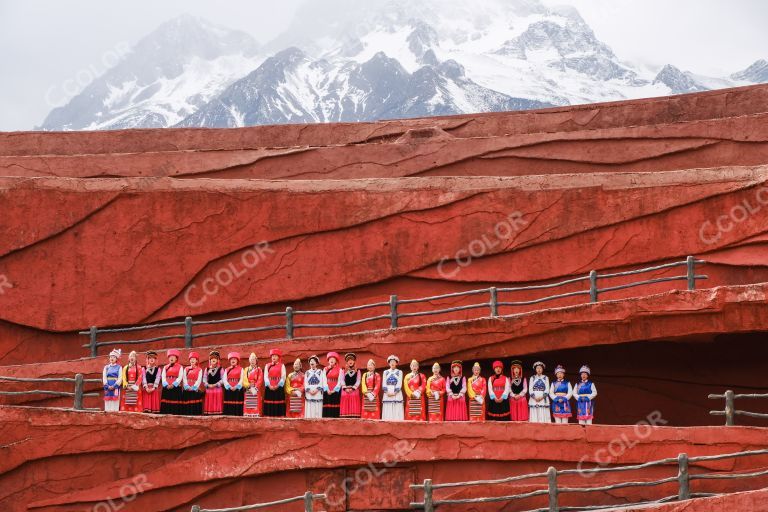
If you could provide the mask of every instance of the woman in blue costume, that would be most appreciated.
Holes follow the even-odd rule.
[[[581,380],[576,386],[574,395],[577,400],[577,417],[579,424],[585,425],[592,424],[594,415],[594,399],[597,395],[596,387],[590,378],[591,372],[589,366],[583,365],[579,371]]]

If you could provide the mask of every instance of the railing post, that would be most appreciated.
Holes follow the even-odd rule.
[[[390,295],[390,309],[391,329],[396,329],[398,326],[398,313],[397,309],[398,303],[397,295]]]
[[[678,481],[679,486],[678,495],[678,501],[686,500],[690,499],[690,489],[689,470],[688,457],[686,453],[680,453],[678,456],[678,466],[679,464]]]
[[[90,349],[90,353],[91,357],[97,357],[97,335],[98,331],[96,326],[92,326],[90,329],[90,339],[89,343]]]
[[[294,338],[294,325],[293,312],[293,308],[289,306],[290,307],[286,307],[286,338],[290,340]]]
[[[558,512],[559,510],[558,500],[557,477],[557,470],[553,467],[549,467],[547,471],[548,483],[549,503],[548,512]]]
[[[425,479],[424,484],[424,512],[434,512],[432,480],[430,479]]]
[[[734,416],[735,405],[734,403],[735,399],[735,393],[731,390],[727,390],[725,393],[725,408],[726,426],[735,426],[735,420]]]
[[[188,316],[184,320],[185,326],[185,337],[184,335],[185,347],[186,349],[192,348],[193,335],[192,330],[193,326],[193,322],[192,317]]]
[[[695,260],[694,256],[688,256],[686,259],[687,270],[687,274],[688,290],[695,290]]]
[[[200,512],[200,506],[198,505],[193,505],[191,509],[191,512]]]
[[[78,372],[75,376],[75,382],[74,399],[73,410],[83,410],[84,375]]]
[[[489,289],[490,293],[490,317],[494,317],[498,316],[498,308],[497,291],[496,287],[492,287]]]
[[[313,494],[311,491],[307,491],[304,496],[305,512],[313,512]]]
[[[598,294],[597,279],[598,275],[596,270],[591,270],[589,275],[590,291],[590,302],[594,303],[598,302]]]

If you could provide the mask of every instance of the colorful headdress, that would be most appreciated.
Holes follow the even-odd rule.
[[[146,353],[146,357],[154,357],[156,358],[158,354],[157,353],[156,351],[151,350],[147,352]]]
[[[580,368],[579,373],[579,374],[584,373],[588,373],[586,374],[591,375],[591,371],[589,367],[590,366],[584,365]]]
[[[451,364],[451,374],[453,373],[453,369],[456,367],[458,367],[460,371],[460,374],[463,373],[463,366],[462,361],[458,360],[454,360]]]
[[[493,362],[492,366],[494,370],[497,368],[501,368],[503,371],[503,363],[499,360]]]
[[[190,360],[193,358],[197,359],[198,361],[200,360],[199,353],[194,351],[188,354],[188,359]]]
[[[309,357],[308,361],[311,362],[313,359],[319,366],[320,362],[319,358],[317,355],[313,355]]]
[[[240,353],[238,352],[231,352],[227,354],[227,359],[230,360],[233,358],[240,360]]]
[[[122,353],[121,349],[117,348],[119,349],[114,349],[109,353],[109,357],[115,356],[118,360],[120,358]]]
[[[520,369],[520,374],[522,377],[523,370],[523,366],[521,361],[519,360],[513,360],[510,365],[511,372],[515,367],[516,367]]]
[[[327,361],[330,361],[331,358],[335,358],[336,362],[337,362],[337,364],[340,359],[340,357],[338,353],[336,352],[328,352],[326,358]]]
[[[220,352],[215,350],[209,353],[209,360],[214,358],[217,359],[221,359]]]
[[[373,359],[369,359],[367,363],[367,366],[373,364],[375,368],[376,365],[374,360]]]
[[[169,358],[172,356],[176,356],[178,360],[179,357],[180,359],[180,351],[176,349],[169,349],[167,352],[167,357]]]
[[[539,361],[537,361],[533,364],[532,368],[535,370],[537,366],[541,366],[543,371],[546,367],[546,366],[543,362]]]
[[[399,363],[400,362],[399,357],[393,354],[389,356],[388,355],[387,362],[388,363],[393,360],[397,363]]]
[[[252,360],[257,362],[258,360],[258,359],[257,355],[253,352],[249,355],[249,363]]]
[[[344,360],[347,361],[351,359],[356,361],[357,357],[355,353],[349,352],[344,355]]]
[[[411,361],[409,367],[413,365],[414,363],[418,366],[419,366],[419,362],[415,359],[411,359],[413,360]]]
[[[481,366],[479,362],[475,362],[473,365],[473,370],[476,369],[481,369]]]
[[[440,363],[436,362],[432,365],[432,369],[433,371],[437,370],[440,371],[441,369]]]
[[[555,375],[560,372],[565,373],[567,373],[566,372],[565,368],[561,365],[557,365],[557,366],[554,371]]]
[[[278,357],[282,357],[282,351],[278,348],[271,348],[269,352],[269,356],[277,355]]]

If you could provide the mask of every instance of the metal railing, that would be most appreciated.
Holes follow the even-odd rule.
[[[712,496],[716,493],[692,493],[690,489],[691,480],[718,479],[744,479],[768,475],[768,470],[745,473],[705,473],[689,474],[689,463],[729,459],[759,455],[768,455],[768,449],[718,455],[691,457],[682,452],[675,458],[668,458],[635,465],[587,469],[575,469],[559,470],[550,466],[546,472],[529,474],[494,480],[486,480],[433,484],[429,478],[422,484],[411,484],[412,489],[423,490],[424,501],[410,503],[411,508],[432,512],[440,505],[451,505],[501,502],[543,496],[548,496],[548,507],[530,510],[526,512],[557,512],[569,510],[594,510],[614,508],[620,505],[574,506],[559,506],[559,495],[566,493],[588,493],[634,487],[649,487],[676,482],[678,486],[678,495],[634,503],[621,503],[622,507]],[[592,487],[567,487],[558,485],[558,475],[579,475],[638,470],[671,464],[676,464],[678,469],[677,475],[657,480],[647,481],[631,481]],[[455,499],[435,499],[433,494],[435,490],[450,488],[476,486],[490,486],[543,477],[547,478],[547,488],[519,494],[501,496]]]
[[[215,336],[272,331],[282,331],[285,337],[257,340],[262,342],[282,339],[293,340],[297,330],[304,328],[340,328],[389,319],[390,329],[398,329],[400,319],[437,315],[467,310],[482,309],[487,311],[489,317],[499,317],[499,307],[525,306],[577,296],[589,296],[589,302],[596,303],[602,293],[659,283],[675,281],[687,281],[687,290],[696,290],[696,280],[708,279],[707,275],[697,275],[695,266],[707,262],[688,256],[685,261],[670,263],[624,272],[601,274],[594,270],[587,275],[550,284],[515,287],[493,287],[413,299],[398,299],[397,295],[391,295],[389,301],[385,301],[337,309],[300,311],[289,306],[283,311],[214,320],[196,320],[187,316],[184,321],[169,322],[120,328],[100,328],[93,326],[87,331],[80,331],[79,334],[89,336],[89,343],[81,346],[89,348],[91,357],[97,356],[98,348],[103,346],[144,344],[167,340],[183,340],[185,348],[192,348],[194,339]],[[365,310],[374,308],[389,308],[387,313],[339,323],[296,323],[296,316],[335,314]],[[399,306],[460,297],[488,294],[488,299],[480,303],[416,312],[399,312]],[[514,301],[499,301],[499,293],[552,289],[580,282],[588,282],[589,288],[530,300]],[[686,267],[686,274],[650,279],[612,286],[598,287],[598,279],[602,280],[664,270],[682,266]],[[183,333],[173,334],[133,340],[98,341],[99,333],[130,333],[148,330],[183,327]],[[194,326],[213,325],[262,319],[280,318],[280,323],[264,326],[193,333]]]
[[[723,394],[709,394],[708,399],[725,399],[725,409],[710,411],[710,415],[726,416],[726,426],[731,426],[735,425],[735,416],[739,415],[758,418],[768,419],[768,414],[739,410],[735,410],[735,399],[746,398],[768,398],[768,394],[735,394],[732,390],[728,390]]]
[[[267,503],[255,504],[231,508],[213,509],[204,509],[197,505],[193,505],[190,512],[240,512],[259,509],[302,501],[304,502],[304,512],[313,512],[314,500],[322,500],[326,499],[326,494],[314,494],[310,491],[307,491],[304,495],[285,499]]]
[[[74,392],[47,390],[2,391],[0,391],[0,395],[12,396],[37,394],[59,396],[70,396],[74,397],[73,410],[84,410],[83,403],[83,398],[87,396],[100,396],[100,393],[84,393],[84,383],[102,383],[101,379],[85,379],[82,373],[77,373],[74,378],[25,378],[0,376],[0,381],[17,382],[30,382],[34,383],[49,382],[70,382],[74,383]]]

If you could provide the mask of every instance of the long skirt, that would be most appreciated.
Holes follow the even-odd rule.
[[[490,398],[487,403],[487,419],[490,421],[510,421],[510,405],[508,400],[502,400],[500,403]]]
[[[434,398],[434,396],[430,395],[427,401],[427,406],[428,422],[440,422],[444,421],[444,406],[443,397],[441,396],[437,399]]]
[[[578,398],[577,403],[577,417],[579,421],[593,420],[594,416],[594,402],[587,398]]]
[[[528,421],[529,417],[529,408],[527,399],[524,396],[519,398],[510,398],[511,420],[514,421]]]
[[[423,395],[418,398],[410,397],[406,399],[405,416],[405,420],[416,421],[425,421],[426,419],[424,396]]]
[[[484,422],[486,414],[485,405],[485,400],[483,403],[479,403],[475,398],[469,399],[469,420],[473,422]]]
[[[468,416],[466,400],[464,397],[458,398],[452,398],[450,395],[447,399],[445,421],[468,421]]]
[[[378,397],[374,395],[373,400],[369,400],[367,396],[363,396],[361,416],[362,419],[380,419],[381,415],[381,408]]]
[[[323,418],[323,399],[315,400],[305,399],[305,418]]]
[[[556,396],[552,401],[552,410],[554,418],[570,418],[572,414],[570,402],[566,397]]]
[[[356,390],[352,392],[348,392],[342,389],[341,393],[340,412],[340,417],[351,418],[359,418],[361,415],[361,402],[360,391]]]
[[[161,396],[160,413],[165,414],[178,415],[182,413],[183,390],[179,387],[173,387],[170,389],[162,388]]]
[[[220,387],[212,387],[205,390],[203,413],[205,415],[221,415],[223,411],[223,389]]]
[[[381,419],[387,421],[403,421],[404,417],[403,400],[401,399],[399,400],[390,400],[382,402],[382,410]]]
[[[143,412],[143,407],[141,399],[141,390],[135,391],[129,388],[122,389],[120,400],[120,410],[127,412]]]
[[[224,388],[223,393],[223,414],[231,416],[243,416],[244,398],[245,389],[238,390],[232,389],[228,390]]]
[[[204,391],[183,390],[183,414],[193,416],[199,416],[203,414]]]
[[[151,391],[149,391],[142,389],[141,393],[141,397],[143,408],[144,413],[160,413],[160,402],[161,390],[156,388]]]
[[[535,423],[551,423],[550,409],[547,400],[542,401],[537,403],[530,403],[533,401],[529,401],[529,421]]]
[[[340,418],[340,407],[341,395],[339,391],[335,393],[323,393],[323,412],[322,417],[327,418]]]
[[[104,401],[104,410],[108,412],[118,412],[120,409],[120,401],[119,396],[106,397]]]
[[[290,418],[304,418],[304,396],[297,396],[294,394],[289,395],[291,396],[286,397],[286,416]]]
[[[285,417],[286,413],[285,396],[284,388],[278,388],[273,390],[268,387],[265,387],[262,413],[264,417]]]
[[[242,414],[246,417],[260,417],[260,396],[259,389],[255,386],[248,389],[245,394],[244,401],[244,414]]]

